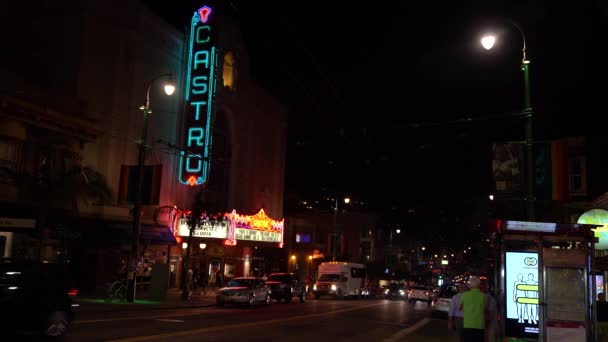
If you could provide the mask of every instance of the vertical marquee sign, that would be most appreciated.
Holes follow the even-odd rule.
[[[215,44],[215,36],[212,23],[212,9],[207,6],[203,6],[195,12],[192,18],[190,31],[188,60],[185,91],[186,108],[185,115],[185,136],[184,151],[181,152],[179,178],[180,183],[191,186],[203,185],[207,180],[210,166],[211,123],[213,116],[213,107],[216,85],[215,71],[217,67],[217,60]]]

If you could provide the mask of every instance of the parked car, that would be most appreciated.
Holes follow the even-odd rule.
[[[36,340],[61,340],[68,332],[70,325],[74,321],[76,304],[74,298],[78,293],[78,289],[73,286],[72,278],[66,265],[46,263],[8,258],[1,258],[0,263],[0,330],[3,337],[8,341],[23,340],[27,337]]]
[[[432,314],[439,315],[446,315],[449,313],[451,302],[453,296],[458,293],[458,289],[456,285],[452,284],[447,285],[440,289],[436,296],[434,297],[432,305]]]
[[[292,298],[295,297],[299,298],[299,302],[306,302],[307,288],[305,283],[299,282],[293,273],[272,273],[267,277],[266,284],[270,287],[271,293],[271,298],[278,301],[283,300],[287,303],[291,302]]]
[[[418,301],[422,301],[427,303],[429,305],[431,304],[432,298],[432,290],[430,287],[421,285],[415,285],[410,288],[408,292],[408,301],[411,303]]]
[[[404,286],[400,284],[393,283],[388,285],[388,286],[384,292],[384,297],[387,299],[401,299],[405,300],[407,295],[407,292]]]
[[[223,306],[226,304],[246,304],[252,307],[257,303],[269,304],[271,299],[271,293],[270,289],[262,278],[250,277],[238,277],[231,280],[227,284],[227,286],[219,289],[216,296],[216,306]]]

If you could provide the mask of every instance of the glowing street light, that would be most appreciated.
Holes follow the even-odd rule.
[[[172,74],[169,74],[168,76],[169,78],[167,82],[165,83],[164,88],[165,93],[169,96],[173,95],[173,92],[174,94],[176,88],[173,81],[173,77]]]
[[[490,50],[494,46],[496,39],[497,38],[493,35],[488,34],[490,35],[486,35],[481,38],[481,43],[483,47],[487,50]]]

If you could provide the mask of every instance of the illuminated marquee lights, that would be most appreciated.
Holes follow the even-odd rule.
[[[185,97],[187,105],[185,123],[186,132],[185,151],[181,151],[180,162],[179,179],[180,183],[190,186],[202,185],[207,181],[210,165],[209,161],[211,140],[211,124],[213,116],[213,105],[215,96],[216,82],[215,72],[218,59],[216,55],[215,40],[215,34],[212,28],[212,9],[207,6],[203,6],[195,12],[192,18],[190,31],[188,65],[186,78]]]
[[[248,230],[268,233],[265,235],[271,235],[278,238],[279,241],[273,240],[262,240],[265,241],[269,241],[278,242],[280,248],[282,248],[284,243],[284,219],[279,221],[269,218],[262,208],[256,215],[244,215],[238,214],[234,209],[231,214],[227,214],[231,222],[231,226],[228,233],[228,237],[224,244],[227,245],[232,246],[236,245],[236,241],[237,229],[242,230]],[[250,235],[257,237],[261,235],[256,233]]]
[[[284,245],[284,219],[280,220],[274,220],[267,216],[262,208],[256,215],[244,215],[238,214],[235,209],[230,213],[221,214],[211,217],[204,213],[200,217],[204,226],[206,221],[216,221],[221,220],[226,221],[230,221],[228,229],[227,237],[224,241],[224,245],[229,246],[237,246],[237,234],[241,236],[239,239],[245,240],[277,243],[281,249]],[[185,236],[189,235],[185,233],[186,227],[181,227],[182,234],[180,234],[180,220],[182,226],[184,225],[183,219],[190,215],[192,211],[186,210],[180,210],[175,207],[171,209],[172,231],[177,240],[181,240],[180,235]],[[192,234],[195,236],[210,238],[211,237],[219,238],[219,235],[214,235],[210,232],[205,232],[201,231],[201,234]],[[208,223],[211,225],[218,225],[220,222]]]

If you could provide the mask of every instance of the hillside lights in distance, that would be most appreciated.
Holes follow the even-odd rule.
[[[481,43],[483,47],[487,50],[488,50],[492,49],[495,43],[496,39],[497,38],[493,35],[486,35],[481,38]]]

